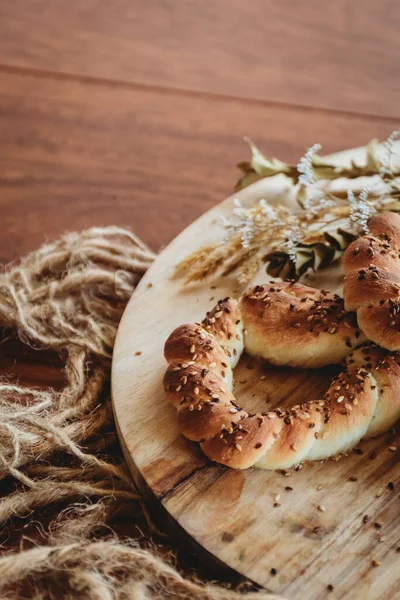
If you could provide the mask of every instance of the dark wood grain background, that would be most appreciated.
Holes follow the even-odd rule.
[[[0,0],[0,209],[1,213],[0,261],[7,262],[64,231],[114,223],[129,226],[157,251],[197,216],[229,194],[236,179],[235,163],[249,155],[242,136],[249,135],[268,153],[295,161],[307,146],[319,140],[327,152],[363,144],[372,137],[384,137],[399,124],[400,79],[398,75],[400,7],[398,0],[336,2],[277,0],[115,0],[109,3],[102,0]]]

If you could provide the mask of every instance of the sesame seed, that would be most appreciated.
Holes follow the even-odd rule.
[[[381,565],[381,562],[375,559],[373,560],[372,561],[372,565],[373,567],[377,567]]]
[[[324,511],[326,510],[324,506],[320,504],[320,505],[317,506],[317,509],[322,512],[326,512]]]
[[[194,394],[197,395],[198,395],[200,390],[198,390],[200,389],[196,386],[193,391],[194,391]]]

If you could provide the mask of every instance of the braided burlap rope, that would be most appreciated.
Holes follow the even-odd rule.
[[[0,323],[4,337],[17,336],[24,345],[41,350],[41,363],[49,362],[45,350],[59,353],[64,363],[64,387],[44,389],[23,386],[13,379],[1,379],[0,384],[0,522],[4,546],[9,547],[9,554],[0,558],[0,597],[10,599],[34,598],[38,599],[84,598],[90,600],[156,600],[165,598],[233,600],[242,597],[241,593],[213,584],[205,584],[194,578],[183,578],[168,559],[169,543],[150,545],[151,523],[143,517],[147,511],[126,470],[120,454],[113,423],[109,392],[109,377],[112,349],[119,319],[136,284],[155,257],[131,232],[114,227],[91,229],[81,234],[70,234],[34,252],[0,276]],[[269,599],[278,598],[265,592],[251,592],[245,598]],[[117,539],[118,525],[122,520],[124,537]],[[126,523],[131,525],[132,537],[126,540]]]

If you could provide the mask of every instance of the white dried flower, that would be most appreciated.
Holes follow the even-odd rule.
[[[280,220],[277,214],[275,209],[269,205],[265,199],[260,199],[259,204],[262,209],[262,214],[267,217],[270,221],[276,223]]]
[[[368,226],[368,220],[377,212],[373,205],[368,199],[369,192],[370,192],[369,188],[364,188],[356,199],[353,190],[347,190],[347,196],[350,207],[350,215],[349,219],[351,224],[358,230],[360,230],[365,234],[369,233]]]
[[[314,144],[309,148],[304,156],[300,160],[297,166],[298,172],[302,174],[299,177],[299,184],[307,187],[316,183],[313,167],[312,163],[314,154],[321,149],[321,144]]]
[[[287,236],[285,245],[285,249],[288,254],[290,260],[294,263],[296,262],[296,253],[298,244],[302,242],[302,232],[300,227],[298,223],[294,222],[286,229],[287,233]]]
[[[303,201],[303,208],[306,214],[306,217],[310,220],[319,215],[320,215],[323,210],[330,208],[336,204],[334,200],[328,197],[324,191],[316,185],[313,185],[311,193]]]
[[[240,235],[242,248],[248,248],[251,244],[252,240],[262,231],[271,226],[275,228],[285,224],[279,217],[275,209],[268,204],[264,199],[260,200],[258,204],[249,209],[243,208],[238,198],[234,198],[233,214],[236,220],[232,221],[221,216],[221,221],[227,232],[224,243],[235,236]]]
[[[236,197],[233,201],[235,209],[234,207],[233,211],[232,211],[234,215],[240,218],[242,218],[245,216],[246,212],[246,211],[242,206],[240,200],[237,198]]]

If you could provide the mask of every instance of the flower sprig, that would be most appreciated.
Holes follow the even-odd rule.
[[[319,144],[312,145],[294,168],[276,159],[267,159],[269,172],[266,178],[281,172],[291,178],[296,188],[296,197],[301,210],[295,214],[282,206],[271,206],[265,199],[245,209],[237,198],[234,202],[231,218],[224,218],[222,224],[226,231],[224,241],[202,247],[183,260],[176,268],[176,276],[186,275],[186,281],[198,281],[210,276],[219,275],[223,277],[235,272],[240,283],[249,283],[264,263],[269,275],[297,279],[309,269],[318,270],[336,262],[349,244],[357,235],[368,233],[368,221],[372,215],[385,210],[400,211],[400,184],[396,177],[397,171],[391,166],[397,132],[393,132],[383,145],[385,152],[381,159],[377,154],[377,141],[372,141],[367,147],[367,158],[365,166],[352,163],[351,167],[337,167],[317,155],[320,148]],[[329,188],[327,182],[344,177],[352,179],[363,176],[373,177],[373,185],[364,188],[358,193],[350,189],[344,194]],[[256,147],[251,145],[254,163],[259,171],[267,168],[263,157]],[[377,179],[380,185],[375,185]]]

